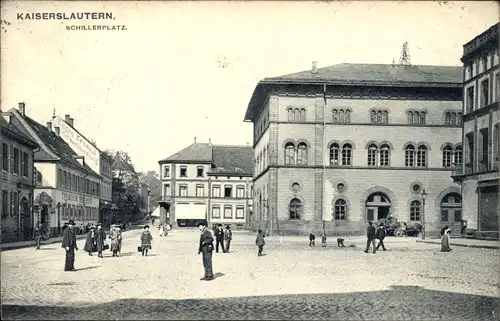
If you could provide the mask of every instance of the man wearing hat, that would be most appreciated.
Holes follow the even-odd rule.
[[[368,225],[366,232],[367,239],[365,253],[368,253],[370,246],[371,245],[372,245],[374,254],[376,253],[375,234],[376,231],[372,221],[370,221],[369,220]]]
[[[99,259],[100,258],[103,258],[103,252],[105,248],[106,234],[103,229],[103,225],[102,223],[98,223],[97,225],[97,229],[95,232],[95,241],[98,254]]]
[[[65,271],[75,271],[74,265],[75,257],[75,250],[78,250],[77,244],[77,240],[76,235],[74,230],[75,224],[74,220],[69,220],[68,227],[64,230],[62,244],[62,248],[64,248],[66,252],[65,259]]]
[[[202,254],[203,265],[204,267],[204,277],[199,280],[205,281],[209,281],[214,279],[212,261],[213,243],[214,239],[211,232],[209,231],[204,223],[198,224],[201,233],[198,251],[198,254]]]
[[[384,223],[379,223],[378,227],[376,231],[376,237],[379,241],[378,245],[376,246],[376,250],[378,250],[381,246],[383,250],[383,251],[387,251],[383,242],[386,235],[385,227]]]

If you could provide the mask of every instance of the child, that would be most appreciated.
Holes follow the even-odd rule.
[[[315,246],[315,235],[311,233],[309,236],[309,240],[310,240],[309,246]]]
[[[151,242],[153,238],[149,230],[149,226],[147,225],[144,226],[144,230],[141,234],[141,239],[142,255],[148,256],[148,250],[152,249]]]
[[[337,238],[337,241],[338,247],[345,247],[344,243],[344,239],[342,238]]]
[[[322,247],[326,247],[327,238],[326,234],[323,233],[322,236]]]
[[[262,256],[262,254],[263,248],[265,244],[265,240],[264,239],[265,235],[263,233],[262,229],[260,229],[259,228],[258,233],[256,240],[256,244],[258,247],[258,256]]]

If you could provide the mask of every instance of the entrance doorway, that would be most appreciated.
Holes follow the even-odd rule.
[[[366,204],[366,220],[369,221],[376,222],[381,219],[387,218],[390,212],[391,203],[388,197],[384,193],[379,192],[371,194],[367,199]]]
[[[451,230],[453,234],[459,235],[461,231],[462,209],[462,205],[461,196],[456,193],[451,193],[444,196],[442,200],[440,205],[441,211],[441,227],[448,225]]]
[[[31,240],[33,235],[33,231],[31,221],[31,214],[29,208],[29,203],[26,197],[23,197],[21,201],[20,207],[21,209],[21,213],[20,218],[21,216],[20,229],[21,227],[20,234],[20,238],[23,240]]]

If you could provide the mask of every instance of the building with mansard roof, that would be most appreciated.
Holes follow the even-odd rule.
[[[411,225],[424,224],[428,233],[437,233],[443,225],[450,225],[459,230],[461,215],[460,186],[450,179],[452,164],[462,162],[461,130],[462,68],[452,66],[422,66],[390,64],[362,64],[344,63],[319,69],[314,61],[311,69],[279,77],[264,79],[257,84],[249,102],[244,120],[254,124],[254,211],[249,223],[252,229],[263,228],[271,233],[290,234],[326,233],[331,234],[362,234],[368,221],[375,221],[392,216]]]
[[[463,94],[463,130],[464,162],[456,166],[453,177],[456,181],[461,183],[463,200],[463,213],[471,232],[485,237],[492,236],[498,238],[499,226],[499,178],[498,169],[500,145],[499,146],[500,136],[499,132],[500,122],[499,102],[500,98],[500,76],[498,40],[500,36],[499,25],[498,23],[464,45],[462,60],[464,67],[463,79],[464,83]]]
[[[200,222],[205,221],[210,224],[219,223],[230,225],[234,228],[244,228],[252,213],[252,199],[253,151],[251,147],[245,146],[212,145],[211,143],[199,143],[195,139],[194,143],[165,159],[159,161],[162,185],[162,195],[160,221],[168,221],[177,226],[193,226]]]

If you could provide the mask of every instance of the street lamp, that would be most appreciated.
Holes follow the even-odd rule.
[[[427,195],[427,194],[424,188],[421,193],[422,203],[422,226],[423,224],[422,231],[422,239],[425,239],[425,229],[426,231],[425,222],[425,203]]]

